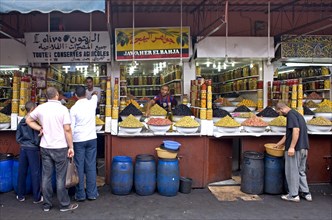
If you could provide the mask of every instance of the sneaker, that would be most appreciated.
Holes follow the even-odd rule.
[[[67,207],[60,208],[60,211],[63,212],[74,210],[77,208],[78,208],[78,204],[76,203],[72,203],[74,204],[71,204]]]
[[[311,201],[310,202],[312,201],[312,197],[311,193],[302,193],[299,195],[307,201]]]
[[[43,202],[43,197],[42,195],[39,201],[33,201],[34,204],[38,204]]]
[[[281,199],[288,201],[296,202],[300,202],[300,197],[298,195],[294,197],[289,194],[285,195],[283,195],[282,194]]]
[[[43,207],[43,211],[47,212],[51,210],[49,209],[52,208],[48,205],[44,204]]]
[[[25,197],[19,197],[17,194],[16,199],[20,202],[24,202],[25,201]]]
[[[88,198],[88,200],[92,201],[98,199],[95,197],[92,197]]]

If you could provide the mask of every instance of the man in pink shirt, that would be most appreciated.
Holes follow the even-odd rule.
[[[48,87],[46,93],[49,102],[40,105],[33,111],[30,114],[26,121],[29,126],[35,130],[39,131],[42,135],[40,146],[41,147],[42,169],[42,191],[44,200],[43,209],[45,211],[49,211],[52,207],[52,198],[53,192],[51,179],[54,168],[56,172],[56,180],[57,195],[60,205],[60,211],[69,211],[77,208],[79,204],[70,204],[70,200],[67,189],[65,187],[66,172],[67,172],[68,157],[73,157],[74,153],[70,117],[68,109],[58,101],[59,93],[55,87]]]

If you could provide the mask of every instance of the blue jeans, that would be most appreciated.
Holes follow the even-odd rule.
[[[96,163],[97,143],[97,139],[93,139],[88,141],[78,142],[74,142],[74,149],[75,153],[74,157],[75,163],[77,167],[79,178],[79,183],[76,187],[75,200],[83,200],[87,198],[90,199],[94,199],[99,196],[96,183],[96,176],[97,178],[96,169]],[[85,192],[84,185],[84,174],[86,177],[86,190]]]
[[[68,160],[67,156],[68,150],[67,148],[55,149],[51,149],[41,148],[42,166],[42,191],[44,199],[44,206],[52,207],[52,198],[53,194],[52,183],[52,176],[54,168],[56,173],[56,181],[57,197],[60,204],[60,208],[68,207],[70,200],[67,189],[65,188],[65,184],[67,169]]]
[[[31,174],[31,178],[33,197],[34,201],[39,201],[41,198],[41,192],[40,188],[41,182],[41,174],[40,151],[38,146],[38,148],[34,147],[27,147],[21,146],[20,151],[19,161],[18,176],[18,189],[17,194],[19,198],[23,198],[26,193],[25,191],[26,189],[26,181],[28,169],[29,166],[30,168]]]

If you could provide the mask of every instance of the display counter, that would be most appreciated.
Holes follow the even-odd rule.
[[[244,151],[250,151],[265,152],[264,143],[277,143],[285,133],[275,133],[271,132],[255,133],[242,132],[234,133],[224,133],[214,132],[213,136],[208,136],[196,134],[184,135],[180,135],[177,133],[167,133],[167,135],[156,136],[151,133],[147,132],[134,135],[127,135],[121,134],[117,135],[105,134],[105,171],[106,183],[109,183],[111,163],[114,156],[125,155],[135,158],[139,154],[153,154],[157,159],[155,148],[161,144],[163,140],[173,140],[182,143],[178,155],[180,162],[180,175],[183,176],[193,178],[193,188],[207,187],[208,183],[230,179],[232,175],[232,153],[235,147],[240,147],[241,156]],[[331,140],[332,132],[322,133],[317,133],[309,132],[310,149],[308,159],[308,179],[309,183],[327,183],[331,182],[331,172],[328,168],[332,166],[332,162],[331,158],[332,152],[332,145]],[[235,139],[240,139],[240,145],[233,145]]]
[[[127,135],[123,134],[113,135],[110,133],[99,133],[99,137],[104,137],[105,143],[105,170],[106,184],[110,183],[110,174],[112,158],[118,155],[126,155],[135,159],[136,155],[141,154],[152,154],[157,158],[155,148],[162,144],[162,140],[173,140],[182,143],[178,155],[180,167],[180,176],[189,177],[193,179],[193,187],[197,188],[206,187],[209,183],[219,181],[230,179],[232,175],[232,154],[234,149],[239,147],[241,153],[245,151],[250,151],[265,152],[264,144],[276,142],[281,139],[283,133],[274,133],[270,132],[256,133],[238,132],[240,133],[222,133],[214,132],[212,136],[200,135],[200,133],[184,135],[177,133],[172,133],[165,135],[155,135],[149,132],[136,135]],[[331,158],[332,152],[332,141],[331,143],[332,132],[322,133],[316,133],[308,132],[309,136],[310,148],[308,158],[308,183],[332,183],[331,172],[332,162]],[[15,139],[16,130],[0,130],[0,153],[12,153],[15,155],[19,154],[19,146]],[[232,144],[237,143],[236,139],[240,139],[240,144]]]

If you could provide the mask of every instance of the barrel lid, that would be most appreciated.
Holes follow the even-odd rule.
[[[155,159],[153,155],[147,154],[140,154],[136,156],[136,160],[145,161],[150,161]]]
[[[113,159],[113,161],[122,162],[132,162],[132,158],[128,156],[114,156]]]
[[[249,151],[247,151],[243,153],[243,157],[251,159],[255,159],[257,160],[262,159],[264,158],[264,154],[259,152]]]
[[[11,159],[13,158],[13,154],[7,153],[0,153],[0,160],[4,160]]]

